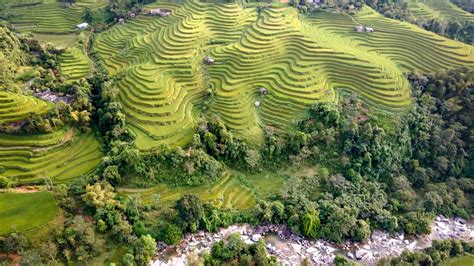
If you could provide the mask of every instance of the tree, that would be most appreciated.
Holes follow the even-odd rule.
[[[20,255],[21,257],[19,262],[20,266],[40,265],[43,264],[43,259],[39,253],[35,250],[27,250],[20,253]]]
[[[366,221],[362,220],[358,220],[356,226],[353,231],[351,236],[353,240],[360,242],[362,242],[366,240],[370,236],[371,232],[369,224]]]
[[[9,179],[3,176],[0,176],[0,188],[8,188],[9,186]]]
[[[28,245],[28,241],[26,237],[22,234],[18,233],[12,233],[4,237],[0,237],[0,251],[7,253],[7,254],[21,251]]]
[[[138,265],[145,265],[149,262],[156,251],[156,243],[154,239],[149,235],[142,235],[139,239],[134,242],[133,242],[131,251]]]
[[[176,225],[171,223],[164,222],[159,225],[158,225],[154,235],[157,239],[169,245],[177,244],[182,239],[183,235],[181,228]]]
[[[200,200],[197,196],[193,195],[184,195],[181,199],[176,202],[176,209],[178,210],[179,224],[181,224],[181,228],[185,231],[190,232],[194,232],[197,230],[199,221],[200,221],[203,215],[203,208],[202,204]]]
[[[319,235],[320,222],[319,217],[319,212],[315,211],[311,212],[309,212],[303,215],[303,226],[304,230],[303,231],[304,235],[311,237],[311,238],[316,239]]]

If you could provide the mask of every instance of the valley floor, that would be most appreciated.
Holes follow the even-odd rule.
[[[310,240],[294,235],[283,225],[269,226],[234,225],[223,229],[216,233],[209,233],[201,232],[187,235],[178,245],[172,246],[161,245],[155,259],[150,265],[156,266],[175,265],[188,265],[188,259],[210,250],[212,244],[224,239],[229,235],[235,233],[240,233],[242,239],[247,243],[257,242],[261,237],[265,240],[269,254],[277,257],[279,262],[284,265],[300,265],[305,258],[309,258],[313,263],[325,265],[332,264],[337,253],[346,257],[346,258],[365,265],[375,265],[380,258],[398,256],[405,250],[421,250],[431,246],[432,240],[458,239],[474,243],[474,218],[468,222],[460,218],[450,219],[438,216],[431,226],[432,234],[421,237],[409,239],[402,234],[391,235],[380,231],[374,231],[367,243],[359,244],[348,241],[340,245],[321,240]],[[462,259],[474,262],[472,256]]]

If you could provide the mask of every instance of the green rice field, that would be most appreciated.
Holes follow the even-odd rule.
[[[77,177],[88,173],[94,169],[100,162],[102,155],[99,149],[99,143],[95,138],[94,133],[81,133],[72,129],[65,128],[48,134],[26,135],[0,135],[0,168],[3,172],[0,175],[5,176],[15,183],[19,183],[34,182],[46,177],[58,182],[65,182]]]
[[[196,1],[187,1],[181,4],[162,2],[147,5],[145,9],[163,7],[173,10],[170,17],[154,17],[142,15],[97,35],[92,48],[99,56],[101,62],[112,76],[116,77],[115,85],[119,90],[119,99],[123,106],[128,125],[137,137],[136,145],[143,150],[155,148],[164,143],[179,146],[189,143],[196,127],[202,104],[209,101],[207,113],[219,116],[228,127],[242,133],[247,138],[256,142],[262,138],[262,125],[284,129],[298,119],[307,107],[318,101],[335,101],[338,91],[355,91],[368,103],[394,113],[403,112],[411,102],[408,83],[404,76],[404,72],[413,71],[427,73],[442,69],[461,66],[474,67],[474,52],[471,46],[439,36],[408,23],[386,18],[367,7],[353,16],[341,13],[322,12],[309,17],[300,15],[295,9],[283,4],[272,4],[272,8],[257,12],[255,5],[246,8],[236,4],[209,4]],[[376,29],[373,33],[358,33],[353,28],[359,24]],[[203,58],[210,55],[216,62],[211,65],[203,64]],[[265,87],[269,93],[263,97],[258,94],[259,87]],[[211,90],[213,97],[205,92]]]
[[[46,224],[56,216],[59,209],[55,202],[53,194],[49,192],[35,192],[33,193],[0,193],[0,236],[13,232],[30,230]]]

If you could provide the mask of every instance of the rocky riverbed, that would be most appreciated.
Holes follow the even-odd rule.
[[[212,244],[225,238],[232,233],[240,233],[243,241],[250,244],[255,242],[262,238],[266,243],[269,254],[276,256],[282,265],[299,265],[303,259],[308,258],[315,264],[332,264],[335,254],[340,254],[359,263],[367,265],[375,265],[378,260],[384,257],[398,256],[405,250],[416,250],[423,249],[431,245],[432,240],[461,239],[472,243],[474,239],[474,223],[459,218],[451,219],[438,216],[431,227],[432,234],[416,238],[407,238],[402,234],[391,235],[381,231],[374,231],[367,243],[355,243],[348,241],[340,245],[321,240],[310,240],[294,235],[283,225],[254,226],[246,225],[235,225],[222,229],[216,233],[199,232],[195,234],[189,234],[176,246],[168,246],[159,242],[157,255],[151,265],[155,266],[174,265],[185,265],[190,256],[200,254],[211,249]]]

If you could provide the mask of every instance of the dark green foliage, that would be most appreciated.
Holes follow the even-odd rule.
[[[274,261],[274,257],[268,257],[267,254],[265,244],[262,240],[254,244],[248,245],[243,242],[240,237],[240,234],[232,234],[224,241],[220,241],[212,245],[210,254],[204,255],[204,265],[253,265],[270,265]]]
[[[182,239],[183,235],[182,229],[178,226],[176,224],[165,222],[161,222],[157,227],[157,228],[154,233],[154,237],[158,240],[162,241],[167,244],[170,245],[177,244]]]
[[[156,250],[156,243],[154,239],[149,235],[142,235],[141,237],[133,242],[130,249],[124,256],[122,260],[126,265],[132,263],[132,257],[137,265],[147,265],[150,261]]]
[[[8,188],[9,186],[9,179],[3,176],[0,176],[0,188]]]
[[[66,261],[86,261],[93,257],[98,255],[105,248],[105,241],[96,233],[93,225],[91,222],[87,221],[81,216],[75,216],[64,229],[56,233],[55,237],[54,237],[56,244],[61,251],[62,258]]]
[[[178,218],[177,222],[185,232],[195,232],[199,226],[199,222],[203,216],[204,210],[202,204],[200,200],[197,196],[193,195],[184,195],[181,199],[176,202],[176,208],[178,212]]]
[[[474,249],[472,245],[464,241],[456,240],[434,240],[431,247],[427,248],[420,252],[415,252],[405,251],[398,257],[394,258],[390,261],[390,265],[439,265],[450,258],[467,253],[472,253]]]
[[[28,241],[26,237],[22,234],[18,233],[12,233],[8,235],[0,237],[0,252],[3,252],[9,254],[22,251],[28,245]]]

